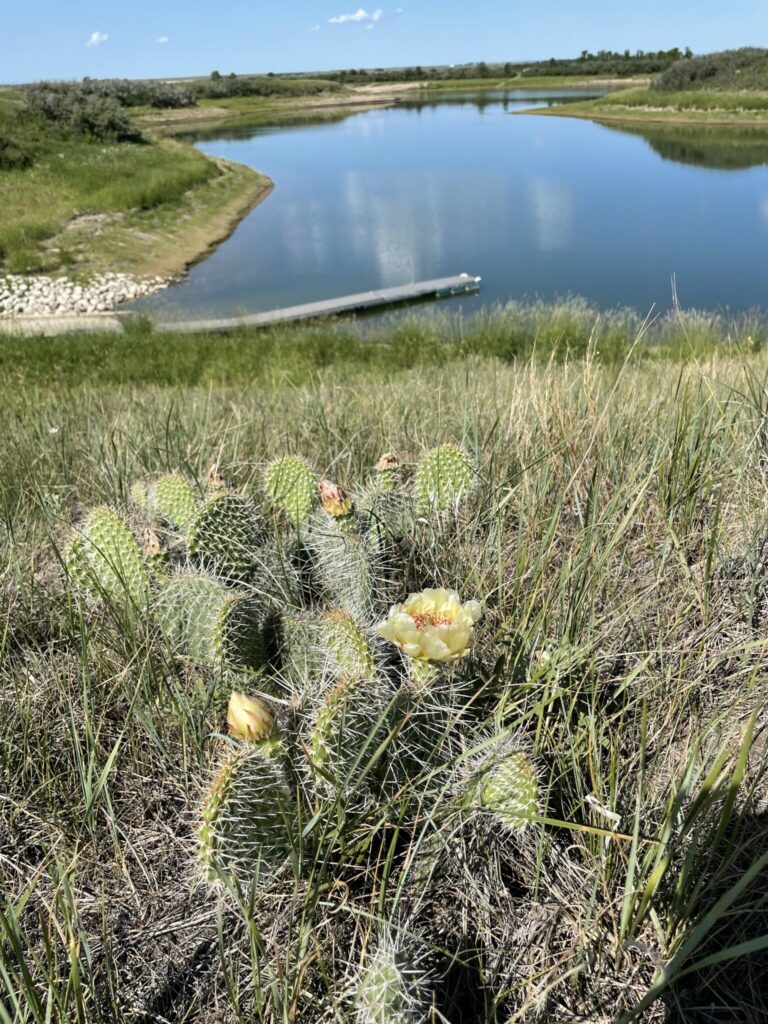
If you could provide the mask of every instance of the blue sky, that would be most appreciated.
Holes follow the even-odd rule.
[[[697,52],[743,45],[768,46],[768,0],[568,0],[381,0],[219,0],[30,0],[15,4],[7,2],[0,26],[0,81],[17,82],[45,78],[175,76],[209,74],[212,69],[236,73],[528,59],[575,55],[583,49],[655,49],[689,45]]]

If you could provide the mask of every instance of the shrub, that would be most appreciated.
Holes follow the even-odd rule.
[[[66,137],[84,138],[99,141],[136,142],[141,140],[140,134],[115,98],[95,95],[79,87],[62,84],[40,83],[29,88],[25,94],[25,104],[28,112],[41,118],[55,126]]]
[[[743,48],[736,50],[728,50],[677,61],[664,71],[654,82],[654,88],[665,91],[679,91],[695,88],[732,87],[736,84],[740,87],[749,87],[758,84],[768,85],[768,50],[755,48]]]

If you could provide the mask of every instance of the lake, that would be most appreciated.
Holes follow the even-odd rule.
[[[263,310],[464,272],[483,277],[482,293],[440,304],[468,311],[511,299],[581,295],[603,308],[627,305],[644,312],[673,305],[673,282],[681,306],[738,310],[768,305],[768,134],[661,126],[621,129],[564,117],[520,116],[517,111],[584,98],[584,94],[516,91],[447,96],[323,120],[252,128],[220,129],[193,138],[204,152],[252,166],[273,178],[275,190],[208,259],[192,268],[186,280],[139,306],[167,316]]]

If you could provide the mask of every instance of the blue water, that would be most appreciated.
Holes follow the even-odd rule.
[[[256,311],[464,272],[483,276],[481,295],[457,300],[466,310],[511,299],[581,294],[604,308],[627,304],[643,312],[672,305],[673,281],[683,307],[743,309],[768,305],[768,143],[765,136],[685,129],[618,130],[578,119],[514,115],[515,111],[559,101],[556,94],[519,93],[453,97],[348,115],[337,121],[231,130],[197,141],[206,153],[251,165],[273,178],[275,190],[208,259],[193,268],[183,282],[145,304],[166,314]]]

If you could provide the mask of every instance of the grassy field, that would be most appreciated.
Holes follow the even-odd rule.
[[[468,357],[492,358],[508,363],[533,356],[560,361],[593,353],[608,365],[622,362],[631,350],[637,361],[670,361],[759,351],[768,343],[768,323],[761,312],[734,317],[691,311],[668,314],[647,323],[633,310],[601,311],[581,299],[568,299],[556,304],[512,302],[467,319],[437,311],[431,316],[414,315],[379,324],[332,320],[298,329],[293,325],[266,330],[242,328],[221,335],[154,334],[149,323],[140,319],[128,324],[126,335],[64,335],[52,338],[5,337],[0,348],[0,375],[22,391],[55,382],[57,386],[76,387],[96,381],[106,386],[170,386],[307,384],[318,371],[332,370],[339,382],[400,371],[415,373]]]
[[[2,1024],[200,1022],[357,1021],[356,972],[382,934],[406,934],[429,953],[430,1024],[529,1021],[759,1021],[765,1018],[768,929],[766,818],[766,588],[767,365],[759,323],[666,322],[657,326],[653,358],[637,358],[636,322],[619,313],[590,339],[587,313],[568,304],[548,316],[542,306],[508,316],[506,350],[499,326],[417,341],[414,324],[386,345],[331,328],[227,339],[80,338],[3,343],[0,480],[3,581],[0,618],[0,1013]],[[202,883],[196,850],[203,795],[220,752],[229,689],[263,692],[264,677],[233,675],[183,658],[150,624],[119,604],[86,598],[67,581],[60,555],[87,508],[108,504],[127,511],[133,483],[178,469],[202,491],[212,463],[231,488],[265,503],[261,470],[278,455],[294,451],[354,494],[383,451],[418,455],[446,440],[464,445],[479,469],[476,486],[457,514],[406,526],[395,548],[399,599],[422,587],[444,585],[485,604],[472,655],[457,668],[465,749],[448,744],[382,809],[352,799],[364,771],[358,762],[303,827],[303,848],[251,889]],[[536,760],[540,793],[536,820],[521,832],[500,831],[488,815],[465,818],[451,794],[477,744],[500,730]],[[440,885],[429,883],[412,851],[438,858]]]

